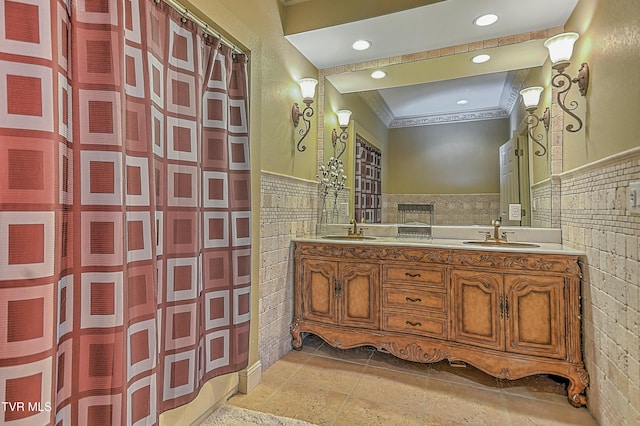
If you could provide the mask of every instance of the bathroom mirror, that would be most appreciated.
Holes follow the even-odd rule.
[[[488,191],[480,185],[474,188],[474,182],[489,179],[499,179],[500,146],[510,141],[515,143],[514,150],[525,151],[523,156],[518,157],[521,177],[516,189],[525,214],[521,222],[505,222],[509,225],[545,227],[558,226],[551,222],[552,190],[549,175],[549,156],[535,156],[526,134],[525,113],[518,93],[523,84],[530,85],[528,79],[536,80],[536,85],[546,85],[545,68],[546,53],[540,39],[512,46],[513,52],[502,52],[493,56],[510,58],[514,55],[524,58],[516,64],[495,61],[491,66],[483,67],[481,72],[469,66],[468,55],[451,55],[440,60],[428,59],[383,67],[387,75],[384,84],[370,78],[371,69],[364,70],[342,69],[338,72],[324,70],[323,81],[325,117],[324,133],[333,126],[334,109],[347,108],[354,111],[348,151],[352,150],[355,132],[369,132],[375,140],[375,135],[384,133],[375,122],[366,122],[367,113],[358,114],[358,109],[369,108],[380,116],[380,104],[376,103],[377,91],[396,86],[416,87],[425,83],[461,79],[479,74],[488,75],[507,72],[515,79],[516,93],[510,93],[513,111],[512,116],[495,119],[459,122],[453,121],[434,126],[388,127],[387,140],[377,141],[383,153],[383,222],[396,222],[394,208],[398,202],[408,201],[394,196],[401,193],[406,181],[417,173],[425,173],[425,167],[438,167],[439,156],[455,156],[459,158],[457,170],[440,170],[440,175],[453,172],[431,187],[427,185],[424,192],[430,198],[438,198],[436,206],[436,224],[457,225],[487,224],[495,212],[507,214],[494,187]],[[495,136],[486,136],[493,141],[471,147],[452,143],[457,131],[464,127],[480,134],[495,132]],[[418,147],[426,133],[431,138],[442,138],[441,142],[428,153],[420,153]],[[325,158],[331,155],[331,141],[324,139]],[[543,143],[548,144],[550,134],[541,127],[536,132],[544,134]],[[413,192],[415,202],[424,202],[414,187]],[[463,182],[457,186],[448,185],[453,178]],[[470,187],[469,193],[459,192],[466,184]],[[354,158],[347,156],[344,161],[349,164]],[[347,165],[347,170],[352,178],[352,166]],[[351,194],[349,198],[351,213],[353,201]],[[449,221],[438,221],[445,215]],[[486,192],[491,192],[492,196],[481,196]],[[470,206],[467,210],[461,213],[462,209]]]

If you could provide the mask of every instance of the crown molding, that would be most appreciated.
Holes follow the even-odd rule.
[[[385,125],[388,129],[389,128],[394,118],[392,113],[388,106],[384,100],[381,96],[378,91],[368,91],[364,92],[360,92],[360,96],[363,100],[372,110]]]
[[[432,115],[404,117],[393,119],[388,128],[394,128],[442,124],[485,120],[509,118],[509,113],[501,108],[496,108],[493,109],[470,111],[455,113]]]
[[[521,69],[509,73],[499,102],[499,108],[509,113],[510,115],[519,100],[520,94],[520,90],[522,89],[529,71],[528,69]]]

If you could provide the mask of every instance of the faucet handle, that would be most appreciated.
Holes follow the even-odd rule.
[[[501,233],[501,237],[506,241],[507,241],[507,234],[513,234],[516,232],[512,231],[504,231]]]
[[[484,234],[485,236],[485,240],[489,239],[491,235],[491,232],[489,231],[477,231],[481,234]]]

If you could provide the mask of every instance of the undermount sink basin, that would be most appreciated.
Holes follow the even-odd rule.
[[[539,245],[531,243],[515,242],[508,242],[486,241],[463,241],[464,244],[484,246],[495,247],[540,247]]]
[[[371,240],[376,238],[371,236],[355,235],[329,235],[327,236],[326,236],[321,237],[327,239],[344,240],[356,240],[354,241],[363,240]]]

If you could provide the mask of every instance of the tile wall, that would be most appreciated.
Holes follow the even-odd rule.
[[[397,223],[397,203],[434,203],[434,225],[489,225],[492,220],[500,216],[500,193],[488,193],[484,194],[382,194],[383,223]]]
[[[265,370],[291,349],[291,338],[289,331],[293,313],[293,249],[291,241],[294,237],[314,233],[318,207],[318,182],[304,180],[262,171],[261,178],[260,235],[259,333],[258,345],[262,368]]]
[[[533,186],[531,194],[532,216],[532,220],[531,227],[551,227],[552,223],[552,188],[550,180],[546,180]]]
[[[634,216],[629,213],[626,202],[629,182],[640,181],[640,148],[573,171],[561,174],[562,235],[563,244],[586,251],[587,257],[583,289],[584,346],[585,362],[591,381],[587,392],[589,409],[601,425],[640,425],[640,283],[639,249],[640,239],[640,216]]]

